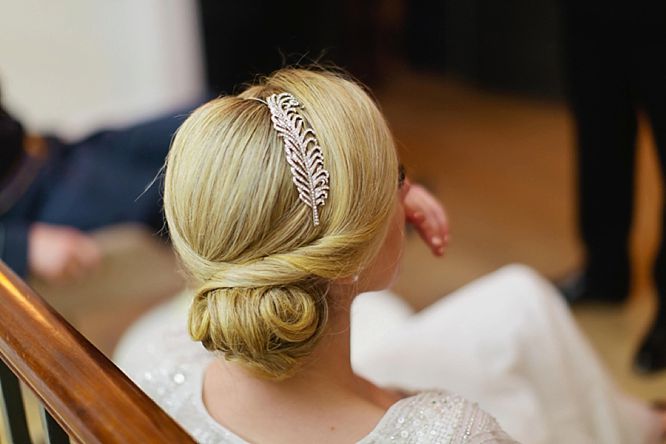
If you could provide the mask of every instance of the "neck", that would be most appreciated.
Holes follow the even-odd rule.
[[[390,406],[399,399],[399,395],[381,390],[353,373],[350,356],[350,307],[354,294],[348,288],[331,289],[329,311],[328,328],[305,365],[292,377],[282,381],[272,381],[259,378],[248,372],[240,365],[218,359],[207,370],[204,381],[203,400],[209,412],[221,424],[241,433],[251,441],[264,442],[314,442],[354,442],[369,433]],[[296,424],[305,424],[305,429],[293,429]],[[313,436],[303,435],[306,430]],[[326,431],[325,441],[321,431]]]

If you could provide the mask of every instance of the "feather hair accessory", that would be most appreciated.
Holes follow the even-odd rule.
[[[288,93],[270,95],[265,101],[269,108],[274,129],[278,132],[278,136],[282,138],[284,145],[284,150],[293,178],[293,182],[298,191],[300,200],[312,209],[313,224],[319,226],[319,216],[318,207],[323,206],[328,197],[329,185],[329,173],[324,167],[324,161],[322,152],[313,129],[307,126],[302,116],[297,112],[302,106],[295,97]]]

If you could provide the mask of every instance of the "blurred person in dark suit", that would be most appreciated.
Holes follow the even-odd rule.
[[[585,252],[585,264],[581,273],[562,285],[564,296],[572,303],[591,301],[618,303],[626,300],[630,287],[629,237],[632,219],[634,197],[635,155],[638,109],[644,110],[651,124],[663,174],[666,167],[666,1],[640,0],[632,2],[609,2],[598,0],[564,0],[564,11],[566,64],[571,107],[575,118],[578,165],[579,225]],[[640,346],[635,362],[637,369],[648,373],[666,368],[666,220],[662,225],[662,240],[653,270],[659,302],[659,307],[652,326]]]
[[[0,258],[22,277],[32,275],[51,281],[61,281],[80,277],[98,265],[102,257],[99,248],[87,231],[108,225],[125,222],[141,223],[157,231],[162,225],[159,190],[157,186],[148,187],[161,168],[173,134],[184,118],[183,114],[175,114],[125,129],[101,131],[76,143],[66,143],[54,137],[27,136],[20,122],[0,107]]]

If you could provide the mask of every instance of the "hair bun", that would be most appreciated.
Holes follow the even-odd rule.
[[[283,379],[292,375],[298,368],[303,358],[311,353],[325,327],[328,313],[324,292],[318,285],[288,285],[274,287],[205,289],[196,295],[192,304],[189,317],[189,330],[193,340],[201,341],[208,350],[222,352],[226,359],[238,362],[261,376],[273,379]]]

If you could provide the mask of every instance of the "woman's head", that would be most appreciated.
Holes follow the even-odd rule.
[[[173,243],[186,269],[198,286],[190,313],[189,326],[193,338],[263,376],[278,379],[290,376],[310,353],[325,329],[330,301],[326,298],[330,284],[362,273],[374,260],[384,240],[395,210],[398,178],[397,156],[391,135],[380,111],[361,87],[335,74],[297,69],[283,69],[238,95],[215,99],[199,108],[183,123],[175,137],[167,161],[164,201],[167,220]],[[329,198],[319,210],[320,225],[313,225],[312,210],[300,200],[285,157],[283,141],[273,127],[269,108],[262,101],[271,95],[285,92],[292,94],[303,106],[298,110],[306,125],[315,131],[329,175]]]

